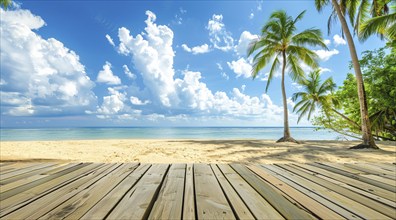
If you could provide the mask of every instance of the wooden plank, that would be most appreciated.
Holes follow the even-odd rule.
[[[9,166],[4,167],[0,167],[0,176],[2,176],[8,173],[18,171],[18,170],[36,166],[36,165],[40,163],[15,163]]]
[[[162,184],[168,170],[169,166],[168,164],[154,164],[141,179],[122,199],[112,211],[107,218],[112,219],[146,219],[150,212],[160,188]]]
[[[0,213],[1,217],[6,208],[18,205],[19,203],[23,203],[28,202],[42,196],[55,190],[76,180],[87,173],[92,172],[104,164],[78,164],[78,165],[56,173],[50,176],[38,180],[22,186],[23,188],[19,190],[14,191],[15,195],[11,196],[12,197],[6,199],[2,199],[2,209]],[[13,191],[14,189],[6,192],[7,193]],[[19,187],[15,189],[20,189]]]
[[[317,164],[299,164],[298,166],[302,167],[309,170],[319,173],[330,178],[336,179],[351,186],[355,187],[378,196],[387,199],[391,201],[396,202],[396,197],[390,192],[386,190],[376,186],[371,185],[367,183],[354,179],[350,177],[343,176],[343,175],[328,171],[328,170],[315,166]]]
[[[197,213],[198,219],[235,219],[233,212],[227,200],[224,195],[220,186],[209,165],[205,164],[194,164],[194,175],[196,199]]]
[[[14,164],[16,163],[14,162],[2,162],[0,165],[0,167],[1,167],[5,168],[3,167],[8,166]]]
[[[288,185],[284,182],[278,179],[269,173],[265,171],[262,167],[249,165],[248,168],[265,180],[284,193],[291,197],[308,210],[321,219],[342,219],[343,217],[332,210],[321,204],[315,200],[304,194],[291,186]]]
[[[311,190],[322,197],[334,203],[338,206],[348,210],[350,212],[354,214],[350,217],[347,219],[364,218],[364,219],[371,218],[375,218],[373,213],[365,206],[335,192],[317,184],[309,180],[280,167],[278,165],[271,167],[267,168],[270,169],[286,177],[300,185],[306,188]],[[339,213],[338,210],[333,210],[342,215],[344,213]]]
[[[91,186],[105,175],[106,175],[119,165],[113,164],[105,164],[87,175],[85,175],[73,182],[49,193],[29,203],[23,205],[16,211],[6,216],[7,218],[12,219],[24,219],[28,218],[33,219],[37,219],[49,212],[60,205],[64,203],[77,194],[83,190]]]
[[[103,177],[93,184],[79,192],[72,197],[40,218],[49,219],[79,219],[90,209],[108,193],[114,188],[127,176],[137,167],[137,164],[116,164],[115,169],[110,169],[112,170],[101,177]]]
[[[65,174],[72,172],[81,168],[87,165],[88,164],[79,164],[79,165],[72,167],[57,173],[49,176],[24,185],[13,189],[6,192],[1,192],[0,195],[3,201],[7,199],[8,198],[21,193],[30,189],[37,186],[54,179],[60,177],[61,177]]]
[[[382,188],[391,192],[396,193],[396,188],[387,184],[374,180],[364,177],[354,174],[332,167],[328,166],[318,163],[314,163],[313,165],[327,170],[329,171],[343,175],[369,184]],[[336,164],[333,165],[336,166]]]
[[[394,180],[387,178],[377,175],[373,174],[364,174],[360,175],[360,176],[375,180],[389,185],[395,187],[396,187],[396,180]]]
[[[228,181],[233,187],[237,192],[252,213],[256,219],[262,218],[263,219],[284,219],[280,213],[276,210],[259,194],[238,174],[228,165],[220,164],[219,167]]]
[[[211,167],[221,187],[237,218],[238,219],[255,219],[249,209],[244,202],[243,202],[238,194],[230,184],[218,167],[214,164],[211,164]]]
[[[185,178],[186,166],[185,164],[172,164],[159,192],[158,197],[154,204],[151,212],[148,219],[182,219],[183,203],[184,179]]]
[[[137,183],[147,171],[151,166],[151,164],[142,164],[137,168],[110,192],[103,198],[93,207],[86,213],[80,219],[105,219],[110,212],[117,204],[128,191],[137,184]]]
[[[195,204],[194,179],[194,169],[193,164],[187,164],[186,168],[185,179],[184,191],[183,214],[183,219],[187,219],[191,220],[196,218]]]
[[[394,173],[396,173],[396,166],[394,164],[390,163],[375,163],[375,166],[380,167],[385,170],[390,171]]]
[[[7,183],[5,183],[8,179],[12,179],[11,183],[12,182],[24,177],[27,174],[29,175],[30,173],[40,169],[56,165],[55,163],[37,163],[35,165],[23,168],[24,169],[19,169],[15,171],[0,175],[0,185],[4,185]],[[24,173],[25,175],[23,175]]]
[[[298,166],[310,171],[315,172],[316,176],[320,177],[350,190],[358,193],[370,198],[378,201],[391,207],[396,208],[396,202],[387,199],[383,197],[377,195],[373,193],[374,191],[381,190],[385,191],[387,197],[388,196],[393,197],[389,192],[380,188],[376,188],[372,189],[370,185],[353,179],[348,178],[342,179],[343,177],[325,170],[312,166],[305,164],[299,164],[296,166]]]
[[[376,201],[370,199],[352,191],[346,189],[342,187],[318,177],[313,173],[295,166],[287,164],[282,165],[277,165],[298,175],[324,187],[341,195],[357,202],[371,209],[370,216],[378,216],[375,218],[382,219],[391,219],[388,217],[393,217],[395,210],[392,208]]]
[[[276,177],[278,179],[284,182],[295,189],[303,193],[313,199],[342,216],[347,219],[362,219],[356,215],[352,212],[339,205],[332,201],[330,197],[323,192],[327,189],[317,187],[321,187],[313,183],[282,169],[274,165],[265,164],[261,166],[264,170]]]
[[[247,168],[245,166],[237,164],[233,164],[232,167],[235,170],[259,193],[279,212],[281,213],[281,215],[287,219],[312,219],[313,217],[304,211],[300,209],[293,205],[290,201],[286,199],[269,185],[261,180]]]
[[[394,172],[382,169],[383,168],[375,167],[374,165],[370,164],[364,164],[360,163],[358,164],[345,164],[345,166],[349,167],[354,169],[363,171],[369,174],[373,174],[378,175],[385,178],[392,179],[394,183],[396,180],[396,171]]]
[[[70,167],[77,165],[75,164],[57,164],[59,165],[44,168],[30,173],[32,175],[27,175],[27,176],[21,179],[17,180],[10,179],[8,180],[13,180],[13,182],[7,182],[7,184],[1,185],[0,188],[0,192],[4,192],[9,190],[26,184],[45,177],[48,176],[49,176],[49,174],[45,174],[49,171],[55,170],[58,169],[66,169]]]

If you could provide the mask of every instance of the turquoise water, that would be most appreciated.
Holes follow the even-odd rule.
[[[103,139],[260,139],[275,140],[280,138],[283,134],[283,128],[279,127],[187,127],[165,128],[143,128],[68,128],[28,129],[0,129],[0,140],[5,141],[62,140],[80,140]],[[345,140],[345,138],[336,133],[330,131],[324,130],[315,131],[314,127],[291,127],[291,133],[294,138],[301,140]]]

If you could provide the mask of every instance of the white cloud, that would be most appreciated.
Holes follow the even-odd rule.
[[[318,55],[321,60],[326,61],[328,60],[333,56],[340,53],[339,52],[339,51],[335,49],[328,51],[329,50],[325,50],[319,49],[321,50],[314,50],[314,52]]]
[[[331,40],[327,39],[324,40],[325,45],[327,45],[327,46],[331,44]]]
[[[107,34],[105,35],[107,36],[105,36],[109,43],[113,46],[115,46],[113,39]]]
[[[291,83],[293,84],[291,84],[294,89],[297,90],[301,90],[302,88],[302,87],[299,83],[293,82]]]
[[[250,12],[249,19],[253,19],[254,17],[254,13],[252,12],[251,14]]]
[[[108,87],[109,96],[104,96],[103,98],[103,102],[100,108],[97,109],[97,113],[101,115],[110,115],[118,113],[124,110],[125,105],[124,103],[126,100],[126,94],[127,93],[118,91],[115,89],[110,87],[109,89]]]
[[[150,102],[149,100],[141,101],[138,97],[132,96],[130,98],[130,102],[134,105],[146,105],[150,103]]]
[[[127,65],[123,65],[122,67],[123,67],[124,72],[127,77],[133,80],[136,79],[136,75],[132,73],[129,69]]]
[[[207,27],[206,27],[209,32],[210,41],[213,45],[214,48],[224,51],[228,51],[232,49],[234,45],[234,40],[231,35],[231,33],[227,31],[223,22],[223,17],[220,13],[220,15],[213,14],[211,19],[209,19]]]
[[[194,48],[189,48],[186,44],[182,44],[181,47],[187,52],[193,53],[194,55],[199,54],[201,54],[210,52],[209,45],[205,44],[198,46],[192,47]]]
[[[251,73],[252,67],[245,58],[240,58],[239,60],[230,62],[227,62],[227,64],[231,70],[232,70],[236,73],[237,77],[244,76],[242,77],[247,78],[251,77]]]
[[[258,2],[257,9],[257,11],[262,11],[262,7],[263,1],[259,1],[261,2]]]
[[[19,26],[23,26],[31,30],[36,30],[46,25],[43,19],[39,16],[37,16],[33,14],[28,10],[11,10],[5,11],[1,8],[1,12],[3,16],[1,16],[1,21],[8,25],[12,26],[13,25]]]
[[[145,29],[146,33],[137,35],[136,37],[131,36],[129,30],[123,27],[119,29],[119,38],[121,43],[118,48],[120,53],[126,55],[131,55],[135,67],[142,75],[143,82],[147,89],[151,92],[152,96],[160,102],[164,106],[169,107],[178,103],[178,99],[175,90],[174,82],[173,78],[174,74],[173,63],[174,52],[172,48],[173,38],[173,33],[171,29],[164,25],[158,25],[154,23],[156,19],[155,14],[150,11],[146,11],[147,19],[145,22],[147,26]]]
[[[85,67],[80,63],[78,55],[64,46],[63,43],[53,38],[44,39],[39,35],[32,31],[41,28],[45,23],[39,16],[33,15],[30,11],[18,9],[13,11],[5,11],[0,8],[1,18],[1,32],[0,36],[1,44],[1,58],[2,71],[1,75],[2,81],[1,92],[2,96],[1,101],[1,113],[17,116],[64,114],[75,114],[84,112],[85,110],[93,108],[96,102],[96,97],[92,91],[92,89],[95,85],[90,79],[85,72]],[[17,100],[21,101],[18,103],[14,102]]]
[[[244,83],[241,87],[241,90],[244,91],[246,87],[246,85]]]
[[[225,78],[223,79],[229,80],[229,75],[228,77],[227,73],[223,72],[219,73],[221,74],[222,78]]]
[[[247,50],[250,43],[251,42],[254,40],[259,38],[259,36],[257,35],[252,34],[248,31],[243,31],[240,36],[240,37],[238,41],[238,45],[236,45],[235,50],[238,56],[246,56],[247,54]]]
[[[335,45],[335,46],[342,45],[346,45],[346,41],[340,36],[336,34],[336,35],[333,36],[333,41]]]
[[[320,73],[328,72],[332,72],[331,69],[320,67],[319,68]]]
[[[290,97],[288,98],[287,99],[287,103],[291,108],[295,108],[293,107],[297,104],[293,102],[291,97]]]
[[[181,46],[183,50],[187,51],[185,52],[190,52],[191,53],[192,52],[191,48],[189,48],[186,44],[182,44]]]
[[[246,95],[235,87],[230,95],[222,91],[212,91],[208,87],[202,80],[202,72],[187,70],[182,71],[182,78],[174,78],[173,60],[174,54],[172,49],[173,37],[173,31],[167,26],[154,24],[155,16],[152,12],[147,12],[148,18],[146,21],[147,26],[145,29],[146,33],[140,34],[134,37],[130,35],[129,29],[124,28],[120,28],[119,32],[120,44],[118,47],[120,53],[126,55],[131,56],[133,64],[142,75],[144,88],[147,92],[144,99],[139,95],[129,94],[129,103],[143,109],[142,116],[146,120],[151,120],[156,121],[174,117],[180,118],[169,112],[179,112],[188,113],[181,118],[193,118],[197,116],[208,117],[259,118],[268,121],[272,123],[281,122],[283,118],[282,114],[283,108],[274,104],[268,95],[257,97]],[[246,75],[250,76],[249,64],[245,59],[241,59],[227,64],[244,76]],[[113,104],[108,106],[119,106],[116,108],[108,107],[101,110],[104,112],[117,112],[117,114],[128,114],[124,107],[123,110],[114,97]],[[214,24],[212,30],[220,30],[223,28],[221,24]],[[223,68],[221,64],[217,63],[217,68],[223,72]],[[123,101],[124,105],[127,105],[123,96],[117,99]],[[119,94],[112,94],[118,97],[122,96]],[[151,109],[145,113],[145,109]],[[104,109],[115,109],[105,111]],[[243,85],[242,91],[246,88]],[[130,87],[125,90],[130,91]]]
[[[222,71],[223,69],[222,65],[220,63],[216,63],[216,64],[218,68],[218,69]]]
[[[111,63],[107,62],[103,65],[103,69],[100,71],[99,72],[97,78],[97,82],[109,84],[107,85],[117,85],[121,84],[121,81],[119,77],[114,75],[111,69]]]

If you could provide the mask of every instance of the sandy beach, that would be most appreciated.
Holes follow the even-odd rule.
[[[153,163],[272,163],[284,163],[333,162],[369,162],[374,163],[379,162],[396,163],[396,146],[394,142],[381,142],[377,143],[381,150],[347,150],[359,142],[335,141],[306,141],[302,144],[284,143],[277,143],[271,140],[192,140],[140,139],[126,139],[124,140],[79,140],[57,141],[0,141],[1,146],[0,161],[23,161],[30,162],[34,161],[41,162],[45,161],[86,162],[130,162]]]

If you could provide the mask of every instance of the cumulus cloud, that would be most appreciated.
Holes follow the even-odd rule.
[[[0,89],[1,93],[1,113],[16,116],[78,114],[83,113],[85,110],[93,108],[96,102],[96,97],[92,91],[92,89],[95,85],[86,74],[84,66],[80,63],[78,55],[73,51],[64,46],[63,43],[53,38],[44,39],[33,31],[38,29],[45,25],[44,20],[40,17],[33,14],[28,10],[19,9],[12,11],[5,11],[0,8],[1,16],[1,71],[2,84]]]
[[[327,46],[331,44],[331,40],[327,39],[324,40],[325,45],[327,45]]]
[[[119,53],[131,57],[133,64],[137,71],[141,74],[146,94],[145,98],[139,95],[112,91],[110,95],[106,100],[101,108],[101,112],[120,114],[129,114],[125,109],[126,101],[126,97],[129,97],[129,104],[133,105],[133,108],[142,108],[141,117],[146,119],[159,120],[166,118],[177,117],[172,112],[181,112],[182,118],[193,118],[197,116],[235,117],[250,118],[252,117],[261,118],[268,116],[268,120],[272,122],[282,119],[282,113],[283,109],[273,103],[268,95],[264,95],[260,97],[253,97],[245,94],[235,87],[230,94],[222,91],[212,91],[202,80],[202,72],[194,71],[187,69],[182,71],[182,77],[178,78],[174,76],[175,71],[173,65],[173,61],[174,53],[172,49],[173,39],[173,31],[168,27],[164,25],[159,25],[155,23],[155,14],[147,10],[147,16],[145,32],[134,36],[131,35],[129,30],[125,28],[120,28],[118,37],[121,44],[117,46]],[[229,62],[228,65],[245,75],[248,71],[250,77],[250,69],[246,71],[246,60],[242,59],[234,62]],[[210,27],[215,31],[222,30],[223,28],[222,24],[214,24]],[[223,68],[219,62],[216,67],[223,72]],[[117,100],[123,101],[124,106],[122,106]],[[246,39],[251,36],[245,33]],[[129,87],[126,91],[132,90]],[[131,106],[129,111],[133,111]],[[221,17],[216,19],[221,20]]]
[[[333,41],[335,45],[335,46],[342,45],[346,45],[346,41],[340,36],[336,34],[336,35],[333,36]]]
[[[340,53],[339,52],[339,51],[335,49],[331,50],[327,51],[329,50],[325,50],[319,49],[321,50],[314,50],[314,52],[318,55],[321,60],[326,61],[328,60],[333,56]]]
[[[254,17],[254,13],[252,12],[251,14],[250,12],[249,19],[253,19]]]
[[[106,62],[103,66],[103,70],[99,71],[97,78],[97,82],[101,83],[105,83],[109,85],[117,85],[121,84],[121,81],[119,77],[114,75],[111,69],[112,65],[107,60]]]
[[[120,41],[118,49],[121,54],[132,56],[132,60],[136,68],[142,75],[143,82],[151,93],[153,97],[157,99],[162,105],[169,107],[178,103],[178,99],[175,90],[174,82],[173,78],[174,74],[173,63],[174,52],[172,48],[173,38],[173,31],[168,27],[164,25],[158,25],[154,23],[156,19],[156,15],[150,11],[146,11],[147,19],[145,22],[147,26],[145,29],[146,33],[143,35],[139,34],[134,37],[130,35],[130,31],[124,27],[120,28],[118,36]]]
[[[252,34],[248,31],[243,31],[240,36],[239,41],[238,39],[238,44],[236,45],[235,50],[238,56],[246,56],[248,47],[251,41],[252,42],[254,40],[259,38],[259,36],[257,35]]]
[[[132,96],[130,98],[130,102],[134,105],[146,105],[150,103],[150,102],[149,100],[141,101],[138,97]]]
[[[127,77],[133,80],[136,79],[136,75],[132,73],[129,69],[127,65],[123,65],[122,67],[123,67],[124,72]]]
[[[240,58],[239,60],[230,62],[227,62],[227,64],[231,70],[232,70],[236,73],[237,77],[243,76],[241,77],[247,78],[251,77],[251,73],[252,67],[250,63],[244,58]]]
[[[219,49],[223,51],[227,51],[231,50],[234,46],[234,40],[231,35],[231,33],[226,30],[225,25],[223,22],[223,15],[219,15],[213,14],[211,19],[209,19],[207,27],[206,27],[209,32],[210,42],[213,44],[214,48]]]
[[[182,44],[181,47],[187,52],[193,53],[194,55],[199,54],[207,53],[210,52],[209,45],[205,44],[198,46],[192,47],[194,48],[189,48],[186,44]]]
[[[107,34],[105,35],[107,36],[105,36],[109,43],[113,46],[115,46],[115,44],[112,38]]]
[[[125,106],[124,102],[126,101],[126,94],[125,92],[121,92],[113,88],[108,88],[108,90],[109,96],[104,96],[102,105],[98,108],[97,112],[102,115],[110,115],[121,112],[124,108]]]

